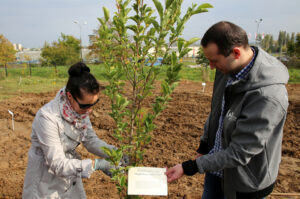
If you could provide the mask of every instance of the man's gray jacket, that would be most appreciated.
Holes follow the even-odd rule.
[[[286,67],[275,58],[259,48],[256,48],[257,56],[253,67],[244,79],[235,81],[231,86],[225,88],[228,77],[217,70],[214,85],[214,89],[211,106],[211,111],[204,127],[204,134],[201,138],[201,143],[198,152],[204,155],[196,159],[197,170],[201,173],[223,170],[223,183],[224,193],[227,199],[235,199],[237,195],[250,192],[254,193],[267,188],[273,184],[277,178],[279,166],[281,159],[281,150],[283,130],[288,107],[288,97],[285,85],[288,81],[289,75]],[[212,154],[207,153],[213,148],[215,138],[219,123],[223,92],[225,95],[225,114],[222,135],[222,151]]]

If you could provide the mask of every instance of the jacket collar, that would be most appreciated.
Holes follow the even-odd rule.
[[[230,90],[234,93],[238,93],[256,89],[259,88],[274,84],[286,84],[289,78],[288,71],[285,65],[284,65],[274,57],[270,55],[262,49],[258,47],[254,47],[257,53],[257,56],[251,69],[244,79],[239,79],[241,80],[234,81],[230,87]]]

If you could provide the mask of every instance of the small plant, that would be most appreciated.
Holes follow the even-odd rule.
[[[164,6],[157,0],[152,0],[155,6],[156,10],[145,4],[143,0],[135,0],[132,5],[132,9],[127,6],[132,2],[129,0],[117,0],[116,3],[117,10],[111,19],[108,8],[103,7],[104,14],[104,18],[98,18],[100,25],[98,32],[96,45],[97,45],[106,69],[106,78],[109,82],[105,92],[111,102],[111,111],[110,115],[116,123],[116,127],[114,130],[114,135],[119,141],[120,147],[116,150],[103,149],[109,157],[108,160],[116,166],[118,166],[124,154],[128,155],[130,159],[130,166],[137,166],[142,164],[145,152],[145,146],[151,141],[151,137],[150,133],[155,129],[154,120],[163,110],[166,106],[166,104],[171,98],[171,94],[174,90],[179,79],[179,73],[183,64],[178,62],[191,50],[187,47],[200,39],[194,38],[188,41],[181,38],[184,26],[191,16],[199,13],[206,12],[208,8],[212,8],[211,4],[203,4],[201,5],[193,4],[187,9],[186,13],[182,15],[181,8],[183,0],[166,0]],[[127,175],[128,167],[119,167],[112,171],[112,179],[116,184],[120,198],[139,198],[136,196],[127,196]],[[151,108],[147,107],[144,102],[146,98],[153,96],[154,85],[158,75],[163,71],[163,67],[167,67],[166,72],[166,78],[161,81],[161,91],[155,98]],[[166,66],[153,66],[159,57],[170,60],[170,65]],[[170,48],[173,44],[177,44],[178,52],[170,52]],[[134,10],[134,16],[128,16],[130,10]],[[153,15],[157,11],[157,16]]]

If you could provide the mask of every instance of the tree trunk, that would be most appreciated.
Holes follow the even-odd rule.
[[[8,63],[5,63],[5,67],[6,77],[8,77],[7,64]]]
[[[57,66],[55,62],[55,75],[57,78]]]
[[[32,75],[31,68],[31,64],[27,64],[29,65],[30,73],[30,78]]]

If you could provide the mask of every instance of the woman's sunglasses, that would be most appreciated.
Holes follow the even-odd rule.
[[[80,108],[81,109],[87,109],[93,106],[99,102],[99,97],[96,102],[92,104],[80,104],[76,98],[76,97],[73,96],[74,100],[76,101]]]

